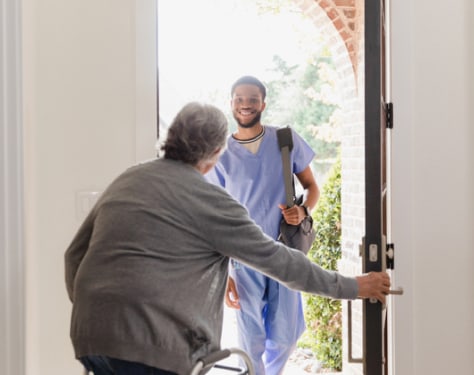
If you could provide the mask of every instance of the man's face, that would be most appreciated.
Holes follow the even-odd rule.
[[[239,126],[245,128],[251,128],[260,122],[261,114],[265,107],[265,103],[263,100],[262,94],[257,86],[249,84],[243,84],[236,87],[232,96],[231,105],[233,115]]]

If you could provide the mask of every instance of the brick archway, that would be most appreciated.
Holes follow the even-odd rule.
[[[307,15],[314,20],[315,24],[322,30],[326,30],[333,27],[340,36],[336,42],[337,47],[334,56],[340,56],[344,47],[351,63],[353,72],[357,81],[360,57],[360,46],[363,33],[363,0],[296,0],[295,2],[303,11]]]

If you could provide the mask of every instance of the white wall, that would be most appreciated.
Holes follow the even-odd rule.
[[[23,0],[23,25],[25,172],[27,280],[27,374],[80,374],[81,370],[74,358],[69,337],[70,304],[65,291],[63,257],[66,249],[83,217],[83,213],[77,210],[76,203],[78,192],[102,191],[116,175],[135,162],[155,156],[154,143],[156,136],[156,64],[155,1],[115,0]]]
[[[474,102],[474,86],[472,68],[474,48],[473,42],[474,26],[472,22],[473,8],[471,0],[436,1],[430,0],[392,0],[393,18],[393,92],[394,112],[393,181],[394,241],[396,248],[396,283],[405,288],[405,295],[396,299],[396,375],[472,374],[474,367],[474,280],[472,270],[474,259],[474,219],[473,215],[474,167],[472,106]]]

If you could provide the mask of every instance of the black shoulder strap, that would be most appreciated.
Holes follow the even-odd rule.
[[[285,187],[286,195],[286,203],[288,207],[293,207],[295,200],[295,192],[293,176],[291,172],[290,161],[290,153],[293,148],[293,143],[291,129],[289,126],[287,127],[277,129],[277,137],[279,146],[281,153],[283,169]]]

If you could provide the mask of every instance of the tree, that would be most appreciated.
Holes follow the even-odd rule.
[[[274,74],[274,79],[265,83],[268,89],[267,106],[264,119],[267,123],[276,124],[281,126],[290,125],[308,142],[316,153],[316,157],[312,164],[317,175],[325,175],[327,171],[335,160],[340,146],[340,137],[338,131],[340,126],[337,115],[339,106],[337,95],[333,95],[335,85],[332,80],[334,76],[334,66],[331,56],[326,52],[315,57],[300,65],[290,65],[279,56],[273,58],[274,65],[271,69]]]

